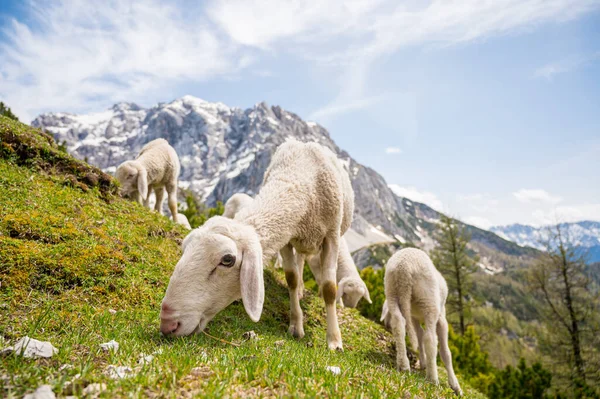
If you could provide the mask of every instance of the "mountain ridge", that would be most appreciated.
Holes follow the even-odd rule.
[[[566,235],[566,239],[573,245],[580,247],[587,254],[589,263],[600,262],[600,222],[588,220],[583,221],[563,223],[558,224]],[[491,227],[489,230],[506,239],[514,242],[521,246],[526,246],[542,250],[546,250],[546,243],[550,229],[554,228],[558,225],[547,225],[538,227],[517,223],[508,225]]]
[[[317,123],[304,121],[297,115],[278,106],[270,106],[262,101],[245,110],[220,103],[213,103],[191,96],[184,97],[148,108],[143,108],[133,103],[121,102],[102,112],[83,115],[60,113],[41,114],[31,124],[52,133],[58,142],[65,143],[69,153],[94,165],[107,172],[114,172],[117,165],[128,159],[133,159],[144,144],[159,137],[167,139],[178,153],[182,167],[180,178],[180,187],[193,191],[209,205],[226,200],[237,191],[255,195],[259,190],[265,171],[276,148],[291,136],[302,141],[314,141],[326,146],[336,154],[349,174],[355,194],[355,213],[351,231],[346,237],[352,250],[374,244],[399,242],[403,244],[411,243],[429,250],[435,245],[432,236],[440,213],[427,206],[396,195],[382,176],[373,169],[357,162],[334,142],[326,129]],[[498,248],[511,247],[502,238],[485,233],[480,229],[468,226],[474,233],[474,247],[488,252]],[[490,257],[490,270],[500,270],[506,267],[506,262],[497,262]],[[527,250],[511,248],[518,256],[527,255]]]

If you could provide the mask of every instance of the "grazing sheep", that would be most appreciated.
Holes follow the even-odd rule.
[[[337,298],[339,305],[354,308],[356,307],[360,299],[364,297],[368,303],[372,303],[367,286],[361,278],[357,268],[353,260],[347,245],[346,241],[343,237],[340,242],[337,271],[336,276],[338,287]],[[321,270],[320,259],[318,255],[309,258],[309,266],[318,285],[321,286],[320,282]],[[298,266],[303,268],[303,259],[298,259]]]
[[[363,296],[370,304],[371,302],[368,289],[360,276],[348,249],[345,239],[341,239],[338,257],[338,263],[336,277],[338,288],[337,300],[340,305],[354,308]],[[236,193],[229,198],[225,203],[223,216],[230,218],[234,218],[239,211],[252,203],[253,198],[246,194],[242,193]],[[317,283],[320,287],[321,268],[320,265],[320,254],[310,256],[309,265]],[[296,255],[296,261],[299,272],[300,278],[298,282],[298,290],[299,298],[303,299],[304,289],[303,273],[304,263],[304,257]],[[275,264],[275,268],[282,268],[282,256],[278,252]]]
[[[150,189],[153,189],[156,197],[155,210],[162,214],[162,206],[165,188],[168,194],[168,204],[173,220],[177,223],[177,189],[180,164],[176,151],[163,139],[156,139],[146,144],[142,149],[135,160],[125,161],[116,170],[115,177],[120,182],[122,194],[133,199],[149,208]]]
[[[316,143],[302,143],[291,139],[277,149],[265,174],[262,188],[252,203],[236,214],[235,219],[215,216],[187,236],[183,244],[183,254],[175,268],[162,303],[161,316],[161,330],[164,334],[187,335],[203,329],[216,314],[235,300],[241,298],[248,314],[253,321],[260,320],[264,299],[263,265],[280,250],[289,291],[291,309],[289,333],[298,338],[304,337],[303,316],[298,297],[298,283],[301,277],[295,263],[294,249],[302,256],[321,252],[323,297],[326,305],[328,348],[341,350],[343,346],[336,313],[336,265],[341,235],[350,227],[354,205],[353,193],[349,177],[337,158],[331,151]]]
[[[410,371],[410,366],[406,351],[405,334],[407,330],[412,348],[416,353],[418,345],[420,366],[426,365],[427,378],[434,383],[439,384],[436,364],[438,340],[440,345],[440,356],[446,367],[450,386],[459,396],[463,394],[453,370],[451,354],[448,345],[448,324],[446,319],[445,304],[448,293],[446,281],[435,267],[427,254],[419,249],[411,248],[405,248],[395,253],[386,263],[384,280],[386,299],[383,308],[381,320],[386,322],[392,329],[396,341],[397,355],[397,369],[404,371]],[[424,331],[420,323],[425,325]]]
[[[184,214],[180,213],[178,213],[177,216],[177,223],[181,225],[186,228],[186,229],[191,230],[192,228],[187,218]]]

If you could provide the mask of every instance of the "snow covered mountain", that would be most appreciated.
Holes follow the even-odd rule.
[[[357,163],[345,152],[337,147],[324,128],[313,122],[305,122],[293,113],[261,103],[247,110],[229,107],[221,103],[210,103],[189,95],[171,102],[146,109],[131,103],[120,103],[103,112],[85,115],[76,115],[64,113],[49,113],[38,116],[31,124],[54,134],[57,141],[66,143],[68,151],[75,156],[112,173],[121,162],[135,157],[144,144],[162,136],[176,149],[181,161],[180,187],[190,189],[211,205],[227,199],[236,192],[257,193],[274,150],[290,136],[302,141],[318,142],[334,151],[349,172],[356,192],[357,209],[353,229],[348,238],[354,248],[371,243],[396,241],[421,241],[411,206],[393,194],[381,176],[374,171]]]
[[[231,108],[221,103],[212,103],[190,96],[185,96],[168,103],[162,103],[148,109],[131,103],[120,103],[103,112],[84,115],[61,113],[48,113],[39,116],[31,123],[53,134],[59,143],[65,142],[69,153],[111,173],[123,161],[134,158],[145,143],[160,137],[167,139],[178,153],[181,163],[180,187],[192,190],[210,205],[226,200],[237,191],[255,195],[259,189],[265,171],[277,146],[290,137],[303,141],[318,142],[334,151],[349,173],[355,193],[355,214],[351,231],[346,236],[352,250],[371,244],[392,242],[413,243],[429,249],[432,245],[431,234],[439,217],[439,213],[425,205],[395,195],[382,177],[375,171],[356,162],[349,154],[337,147],[325,129],[316,123],[304,121],[296,115],[279,107],[260,103],[249,109]],[[474,241],[494,250],[512,245],[510,251],[521,253],[519,247],[492,234],[472,227]]]
[[[590,221],[583,221],[575,223],[562,223],[561,226],[571,244],[577,246],[581,247],[589,254],[590,262],[600,262],[600,222]],[[548,237],[548,228],[553,226],[534,227],[526,225],[514,224],[513,225],[493,227],[489,230],[506,239],[514,242],[522,246],[527,246],[542,250],[546,249],[544,243]]]

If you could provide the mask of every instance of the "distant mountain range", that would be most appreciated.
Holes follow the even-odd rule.
[[[360,164],[335,144],[325,129],[316,123],[304,121],[296,115],[277,106],[269,106],[263,102],[245,110],[229,107],[221,103],[211,103],[188,95],[168,103],[162,103],[150,108],[144,108],[132,103],[120,103],[103,112],[84,115],[64,113],[47,113],[39,116],[31,123],[53,134],[59,143],[65,142],[69,153],[109,172],[114,172],[117,165],[126,160],[133,159],[145,143],[160,137],[167,139],[177,151],[182,167],[179,185],[194,192],[210,205],[226,200],[237,191],[253,195],[258,192],[266,169],[277,146],[290,137],[303,141],[318,142],[334,151],[350,175],[355,195],[356,208],[352,228],[346,235],[350,248],[354,250],[373,244],[387,243],[414,244],[427,249],[433,246],[432,234],[436,227],[440,214],[426,205],[397,196],[377,172]],[[473,247],[481,256],[481,267],[489,274],[497,273],[509,265],[521,266],[534,253],[487,231],[468,225],[473,237]],[[494,256],[499,252],[507,256]]]
[[[560,226],[565,233],[566,239],[573,245],[581,247],[588,257],[589,263],[600,262],[600,222],[590,221],[584,221],[573,223],[561,223]],[[514,242],[522,246],[527,246],[542,250],[547,249],[544,243],[548,237],[548,229],[552,226],[535,227],[518,224],[514,224],[506,226],[499,226],[490,228],[491,231],[504,238]]]

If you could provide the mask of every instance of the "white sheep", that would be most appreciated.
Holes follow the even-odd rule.
[[[253,202],[253,198],[247,194],[243,193],[236,193],[231,196],[226,202],[224,206],[224,211],[222,216],[233,219],[238,212],[242,209],[248,206]],[[280,253],[277,253],[274,265],[275,268],[282,268],[282,258]]]
[[[340,237],[350,226],[353,214],[354,200],[349,177],[337,158],[331,151],[316,143],[303,143],[291,139],[277,149],[265,174],[263,186],[251,205],[238,212],[233,220],[218,215],[210,219],[201,227],[192,231],[183,242],[183,254],[175,268],[162,303],[161,316],[161,330],[164,334],[187,335],[203,329],[216,314],[240,297],[252,321],[260,320],[264,299],[263,265],[280,250],[289,291],[291,309],[289,333],[298,338],[304,337],[303,316],[298,297],[299,268],[295,264],[293,248],[300,254],[314,254],[321,250],[322,270],[322,290],[327,316],[327,340],[329,349],[342,349],[343,346],[336,313],[336,267]]]
[[[340,241],[336,278],[338,286],[337,299],[338,303],[343,306],[355,308],[360,300],[363,296],[368,303],[372,303],[367,286],[361,278],[357,268],[353,260],[347,245],[346,241],[343,237]],[[309,266],[318,285],[320,288],[321,272],[320,256],[316,255],[308,258]],[[299,267],[303,268],[303,258],[297,261]]]
[[[337,266],[336,278],[338,286],[337,296],[337,300],[340,305],[353,308],[357,306],[359,300],[363,297],[370,303],[372,303],[367,286],[362,280],[359,274],[346,243],[345,239],[341,238]],[[225,203],[223,216],[230,218],[234,218],[239,211],[252,203],[253,198],[246,194],[242,193],[236,193],[229,198]],[[321,286],[321,276],[320,253],[309,257],[309,265],[312,272],[319,287]],[[304,291],[303,273],[304,263],[304,257],[296,255],[296,263],[299,270],[300,278],[298,282],[298,290],[299,298],[302,299]],[[278,252],[275,267],[282,267],[282,257]]]
[[[122,194],[131,198],[149,208],[150,189],[153,189],[156,197],[155,210],[162,214],[162,206],[165,188],[168,194],[168,204],[173,220],[177,223],[177,194],[178,178],[180,170],[180,164],[176,151],[163,139],[156,139],[146,144],[142,149],[135,160],[123,162],[116,170],[115,177],[120,182]]]
[[[436,362],[438,341],[440,345],[440,356],[446,367],[450,386],[459,396],[463,393],[453,370],[451,353],[448,344],[448,324],[446,319],[445,304],[448,293],[446,281],[435,267],[427,254],[419,249],[411,248],[405,248],[395,253],[388,261],[385,267],[385,276],[384,280],[386,300],[383,307],[381,320],[386,322],[392,329],[396,341],[397,357],[397,368],[402,371],[410,371],[410,366],[406,351],[405,335],[407,331],[413,349],[416,353],[418,347],[420,366],[426,365],[427,378],[434,383],[439,384]],[[420,325],[424,324],[425,329]]]

